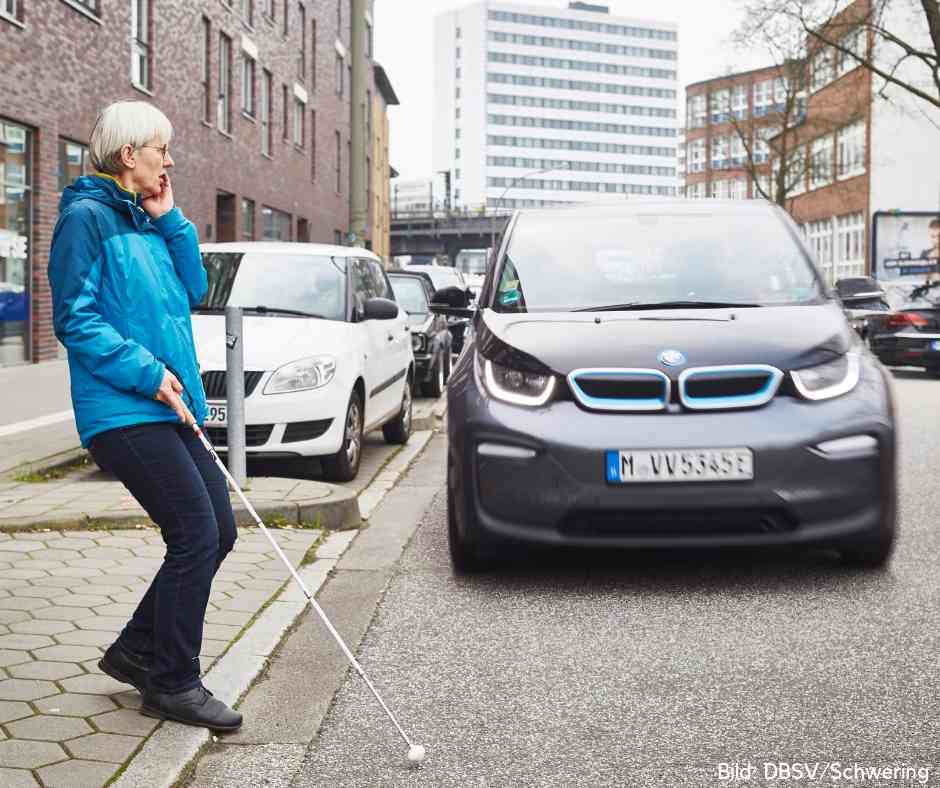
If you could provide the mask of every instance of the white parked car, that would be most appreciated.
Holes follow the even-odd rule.
[[[226,447],[226,339],[224,306],[235,305],[243,307],[243,353],[245,376],[246,445],[249,457],[318,457],[328,480],[345,482],[357,476],[365,432],[381,427],[388,443],[406,443],[411,432],[414,361],[407,313],[399,308],[379,259],[366,249],[302,243],[245,242],[200,245],[210,285],[205,300],[192,311],[196,348],[210,409],[206,428],[215,447]]]

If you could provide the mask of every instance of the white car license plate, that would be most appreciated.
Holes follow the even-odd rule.
[[[226,425],[227,421],[227,403],[208,403],[208,411],[207,423],[215,425]]]
[[[655,450],[624,451],[612,450],[606,453],[606,474],[608,483],[623,483],[733,481],[752,480],[754,476],[752,450],[745,448],[724,448],[726,449]]]

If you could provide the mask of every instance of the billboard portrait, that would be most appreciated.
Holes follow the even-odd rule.
[[[940,279],[940,212],[876,212],[873,217],[872,228],[873,237],[872,274],[884,287],[888,302],[892,308],[896,308],[905,302],[914,288],[927,282]]]

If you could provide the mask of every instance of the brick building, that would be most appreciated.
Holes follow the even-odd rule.
[[[351,0],[127,0],[120,2],[97,0],[0,0],[0,365],[55,358],[59,351],[53,332],[46,265],[62,187],[89,168],[86,145],[97,110],[114,98],[148,99],[165,111],[174,125],[172,178],[177,202],[199,230],[201,240],[272,239],[343,242],[350,230]]]

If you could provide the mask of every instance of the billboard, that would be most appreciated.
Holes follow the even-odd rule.
[[[874,212],[872,226],[872,274],[884,287],[889,305],[895,309],[905,302],[914,287],[940,277],[940,212],[882,212]]]

